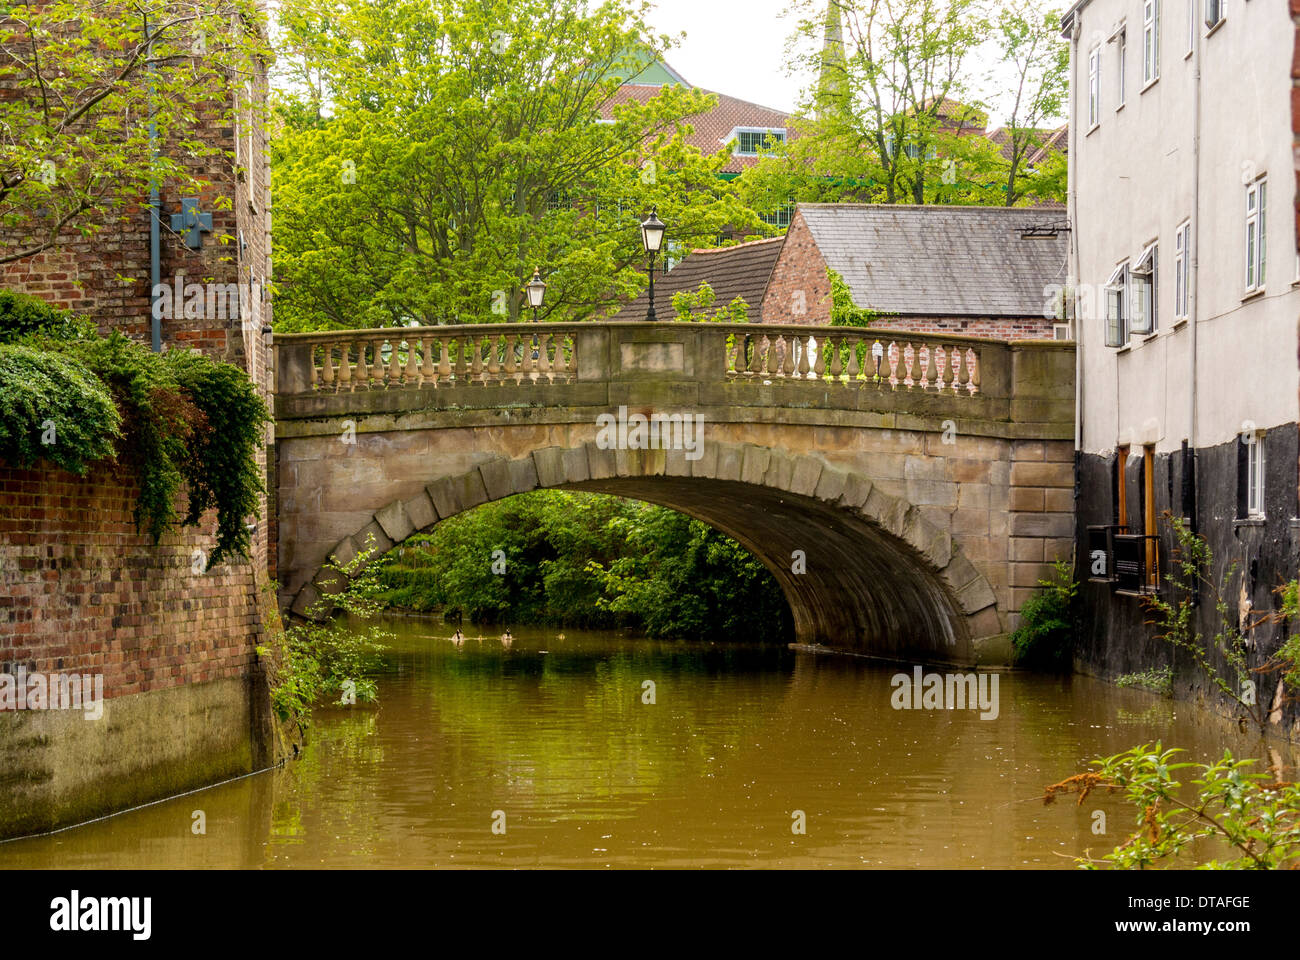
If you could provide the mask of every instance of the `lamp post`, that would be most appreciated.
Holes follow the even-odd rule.
[[[641,223],[641,230],[644,249],[649,255],[649,276],[650,280],[649,295],[649,308],[646,319],[649,323],[657,320],[654,295],[655,263],[656,257],[661,248],[667,226],[657,216],[657,205],[654,206],[648,219]]]
[[[530,306],[532,310],[534,323],[538,322],[538,312],[543,303],[547,286],[541,277],[539,268],[535,267],[534,274],[524,288]],[[535,333],[532,340],[533,354],[532,359],[537,360],[539,356],[539,347],[538,338]]]

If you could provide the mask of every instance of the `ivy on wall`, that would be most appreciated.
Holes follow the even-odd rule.
[[[209,568],[230,557],[248,555],[249,535],[244,518],[256,513],[264,482],[255,457],[269,414],[253,383],[242,370],[191,351],[175,350],[160,354],[115,332],[102,338],[90,323],[23,294],[0,290],[0,460],[28,469],[42,459],[82,476],[94,462],[113,459],[131,467],[139,486],[134,522],[156,542],[171,528],[195,525],[210,508],[217,513],[217,543],[209,556]],[[179,519],[175,501],[183,483],[189,495],[187,514]]]

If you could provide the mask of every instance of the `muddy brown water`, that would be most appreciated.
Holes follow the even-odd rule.
[[[1104,853],[1128,834],[1134,816],[1116,795],[1042,805],[1043,786],[1083,770],[1088,759],[1159,739],[1204,760],[1230,747],[1239,755],[1260,754],[1259,743],[1195,707],[1079,677],[999,676],[997,718],[983,720],[978,710],[895,709],[894,676],[910,667],[737,644],[683,644],[573,631],[518,630],[511,649],[473,629],[464,648],[449,643],[450,627],[425,621],[395,620],[377,705],[320,709],[305,754],[285,767],[51,835],[0,844],[0,870],[21,867],[583,867],[822,867],[1071,868],[1076,855]],[[194,812],[202,810],[206,833],[193,833]],[[1106,834],[1094,834],[1098,811],[1105,815]]]

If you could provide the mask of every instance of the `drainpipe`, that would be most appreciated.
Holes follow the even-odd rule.
[[[1072,80],[1077,69],[1082,10],[1077,10],[1071,28],[1071,82],[1069,86],[1071,100],[1069,136],[1072,140],[1067,158],[1069,241],[1069,277],[1072,281],[1074,302],[1074,328],[1076,351],[1074,485],[1074,544],[1072,567],[1077,577],[1081,546],[1083,542],[1079,505],[1081,490],[1081,472],[1083,452],[1084,384],[1084,341],[1082,330],[1086,318],[1080,316],[1078,291],[1081,281],[1080,270],[1078,188],[1078,151],[1081,140],[1077,118],[1077,85]]]
[[[1199,293],[1199,242],[1201,218],[1200,201],[1201,165],[1202,31],[1198,28],[1193,31],[1195,39],[1194,52],[1193,175],[1193,208],[1192,231],[1188,281],[1190,341],[1189,346],[1189,446],[1193,474],[1191,492],[1191,515],[1189,519],[1192,533],[1198,533],[1199,475],[1197,468],[1197,412]],[[1188,469],[1185,461],[1182,469]]]
[[[151,171],[149,211],[150,219],[150,268],[151,338],[152,350],[156,353],[161,352],[161,320],[158,309],[161,264],[160,233],[161,201],[156,177],[158,153],[156,120],[151,116],[149,128]],[[156,90],[156,85],[153,78],[155,67],[150,63],[150,78],[151,109]],[[144,20],[146,38],[148,35],[147,13]],[[146,54],[152,59],[152,42]]]

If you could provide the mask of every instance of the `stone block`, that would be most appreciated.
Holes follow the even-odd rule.
[[[691,476],[697,478],[712,478],[716,476],[719,446],[716,442],[707,441],[702,444],[702,456],[697,460],[692,462],[691,471]]]
[[[588,460],[588,455],[584,446],[565,450],[562,457],[566,480],[570,483],[579,483],[590,479]]]
[[[733,444],[719,444],[718,457],[715,478],[719,480],[737,482],[741,480],[743,451],[740,446]]]
[[[442,477],[426,486],[426,492],[434,505],[440,519],[447,519],[460,513],[462,508],[456,486],[451,477]]]
[[[375,519],[389,539],[394,543],[400,543],[414,532],[415,526],[407,514],[403,504],[399,501],[394,501],[376,512]]]
[[[564,449],[556,446],[533,451],[533,459],[535,463],[540,487],[547,488],[562,486],[566,481],[566,475],[563,457]]]
[[[461,504],[462,510],[467,510],[487,502],[489,498],[483,477],[479,469],[476,468],[454,479]]]
[[[786,452],[773,450],[764,479],[764,485],[789,492],[793,479],[795,460]]]
[[[587,442],[585,446],[588,463],[588,472],[590,479],[595,480],[609,479],[617,476],[616,458],[613,450],[608,448],[603,449],[594,442]]]
[[[746,444],[743,448],[743,460],[741,474],[742,482],[754,485],[763,485],[764,478],[770,465],[772,455],[770,449],[750,444]]]
[[[1044,491],[1044,509],[1048,512],[1073,513],[1075,505],[1073,488],[1051,488]]]
[[[372,522],[352,538],[357,542],[360,552],[373,551],[368,558],[372,561],[384,555],[393,548],[394,542],[384,531],[378,522]]]
[[[1010,479],[1013,486],[1030,487],[1073,487],[1073,464],[1063,463],[1033,462],[1014,462],[1011,467]]]
[[[1009,491],[1009,506],[1012,511],[1040,513],[1044,511],[1044,488],[1026,487],[1012,487]]]
[[[422,492],[404,504],[405,511],[413,526],[416,531],[422,531],[437,523],[437,513],[427,492]]]
[[[857,473],[850,473],[847,477],[839,502],[842,507],[853,509],[860,509],[866,502],[871,492],[873,484],[869,478]]]
[[[498,458],[479,465],[479,469],[489,498],[492,502],[509,496],[514,492],[511,481],[511,471],[510,462],[502,458]]]
[[[814,495],[823,467],[822,462],[811,457],[800,457],[795,463],[789,492],[810,497]]]
[[[841,497],[847,485],[849,475],[847,471],[838,467],[826,466],[822,471],[813,495],[818,499],[826,501],[835,501]]]
[[[509,462],[509,472],[511,488],[514,494],[526,493],[538,489],[539,483],[535,462],[531,456]]]
[[[1038,514],[1018,513],[1011,516],[1009,532],[1012,537],[1045,537],[1060,538],[1073,536],[1074,518],[1069,514],[1058,514],[1044,513]]]
[[[1044,540],[1037,538],[1010,538],[1010,560],[1017,562],[1040,562],[1044,559],[1043,548]]]

